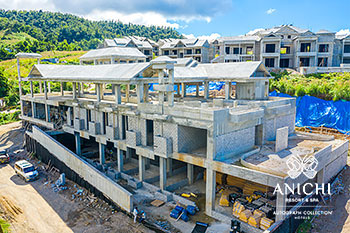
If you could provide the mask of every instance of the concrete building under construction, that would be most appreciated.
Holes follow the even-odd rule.
[[[267,194],[278,185],[298,183],[302,184],[310,180],[303,175],[293,180],[288,174],[287,159],[294,155],[302,156],[311,155],[318,161],[314,183],[329,182],[346,164],[348,143],[328,137],[311,134],[296,134],[294,129],[296,108],[295,98],[269,97],[269,81],[271,77],[262,62],[246,62],[186,65],[178,65],[175,60],[165,57],[160,57],[150,62],[101,65],[55,65],[35,64],[26,79],[19,76],[19,82],[30,82],[31,92],[25,95],[21,95],[22,119],[28,127],[28,135],[44,147],[84,179],[124,209],[130,212],[135,205],[139,205],[145,192],[153,194],[147,198],[195,204],[177,194],[184,190],[189,189],[205,195],[205,213],[221,221],[229,222],[232,217],[232,208],[226,208],[219,205],[220,194],[217,187],[230,183],[241,189],[245,195],[257,190]],[[276,223],[287,217],[279,212],[287,209],[286,199],[288,194],[282,195],[278,193],[271,198],[277,214],[273,217]],[[62,133],[71,139],[71,150],[66,150],[62,145],[51,140],[51,135]],[[224,95],[216,97],[209,88],[212,82],[224,82]],[[48,82],[61,84],[60,92],[49,92]],[[248,232],[262,232],[257,228],[253,229],[250,225],[242,223]],[[34,87],[43,83],[43,93],[34,93]],[[187,86],[195,86],[195,93],[186,93]],[[121,183],[121,179],[127,181],[128,187]]]

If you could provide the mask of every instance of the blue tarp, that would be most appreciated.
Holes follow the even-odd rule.
[[[209,85],[209,90],[221,90],[224,85],[224,82],[210,82]],[[196,86],[194,85],[188,85],[186,89],[186,93],[192,93],[196,91]],[[149,89],[150,91],[154,91],[153,85],[157,85],[159,83],[151,83]],[[202,85],[200,86],[199,87],[199,91],[203,91],[204,90],[204,86]],[[174,86],[175,91],[177,91],[177,85]],[[235,85],[235,82],[231,83],[234,85]]]
[[[336,129],[341,132],[345,134],[350,134],[350,101],[328,101],[324,100],[311,96],[304,96],[302,97],[297,97],[296,104],[296,126],[301,127],[307,126],[318,127],[322,126]],[[292,96],[274,91],[270,93],[270,96],[289,97]]]

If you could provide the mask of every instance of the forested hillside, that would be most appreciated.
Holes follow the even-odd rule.
[[[87,50],[96,48],[99,43],[105,38],[112,38],[130,35],[143,36],[155,40],[163,38],[179,38],[182,36],[177,31],[169,27],[148,26],[131,24],[124,24],[118,21],[92,21],[70,14],[65,14],[56,12],[34,11],[17,11],[13,10],[9,11],[4,10],[0,10],[0,60],[4,60],[13,58],[15,53],[20,52],[30,52],[53,51],[55,50],[66,51]]]

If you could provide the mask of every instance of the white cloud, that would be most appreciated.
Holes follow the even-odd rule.
[[[276,9],[272,8],[271,8],[267,10],[266,13],[267,14],[269,15],[274,13],[275,11],[276,13]]]
[[[220,37],[221,35],[217,33],[213,33],[209,35],[205,35],[197,36],[197,37],[192,34],[183,34],[183,36],[189,39],[197,38],[200,39],[205,39],[209,41],[214,40]]]
[[[260,28],[252,30],[245,34],[248,35],[252,35],[256,33],[257,32],[264,30],[263,28]]]
[[[350,30],[348,29],[342,29],[335,34],[339,36],[345,35],[343,36],[348,35],[350,34]]]
[[[183,0],[103,0],[94,1],[74,0],[0,0],[0,9],[29,10],[39,10],[58,11],[66,13],[78,14],[83,17],[95,20],[119,20],[125,23],[131,23],[147,25],[169,26],[178,29],[190,22],[198,20],[201,21],[211,22],[212,18],[228,10],[232,7],[232,0],[223,0],[218,2],[215,0],[193,0],[189,1]]]
[[[115,20],[115,21],[119,20],[124,23],[129,23],[147,25],[166,26],[178,29],[181,26],[177,23],[169,23],[166,18],[162,15],[158,13],[154,12],[136,13],[128,14],[124,14],[116,11],[108,10],[107,11],[93,10],[92,12],[86,15],[82,16],[91,20]]]
[[[7,10],[19,10],[23,9],[28,10],[45,10],[52,11],[56,10],[56,8],[54,4],[51,0],[0,0],[0,8]]]

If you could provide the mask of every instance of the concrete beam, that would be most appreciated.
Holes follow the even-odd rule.
[[[99,143],[99,156],[100,164],[105,164],[105,145],[101,143]]]
[[[165,190],[167,181],[167,162],[165,158],[161,157],[159,157],[159,161],[160,175],[160,188],[161,190]]]

